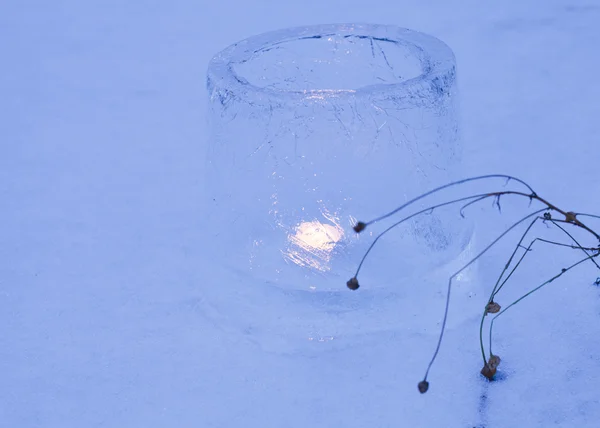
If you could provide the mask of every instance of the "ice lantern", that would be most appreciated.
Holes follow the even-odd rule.
[[[211,233],[211,252],[216,261],[248,279],[245,286],[272,286],[280,289],[352,293],[345,286],[378,229],[358,235],[351,228],[358,219],[371,219],[426,190],[460,176],[460,143],[457,122],[455,57],[447,45],[432,36],[392,26],[345,24],[294,28],[257,35],[230,46],[215,56],[209,64],[207,85],[210,103],[210,135],[207,170],[210,213],[207,220]],[[361,272],[363,289],[407,293],[398,280],[423,277],[440,264],[450,263],[465,249],[471,232],[466,222],[449,221],[436,212],[416,219],[382,239]]]

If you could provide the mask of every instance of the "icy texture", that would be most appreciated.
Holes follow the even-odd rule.
[[[440,216],[438,211],[426,214],[387,234],[374,249],[360,278],[364,285],[359,297],[350,295],[344,286],[382,226],[373,225],[359,237],[351,228],[360,219],[369,219],[394,206],[382,203],[382,189],[392,189],[393,200],[398,205],[426,190],[434,183],[446,182],[459,175],[461,145],[458,132],[455,60],[449,47],[431,36],[397,27],[345,24],[296,28],[261,35],[239,42],[220,53],[210,62],[208,77],[211,117],[207,179],[209,212],[206,219],[215,266],[224,265],[239,275],[223,292],[244,293],[244,299],[226,299],[230,305],[239,301],[238,312],[246,314],[247,322],[293,342],[305,342],[316,333],[329,340],[340,340],[340,336],[400,328],[416,331],[438,332],[439,315],[430,310],[443,295],[444,279],[455,266],[448,265],[467,250],[472,230],[470,222],[455,216]],[[272,307],[278,321],[275,326],[269,318],[259,323],[264,307]],[[420,203],[406,212],[404,217],[423,207]],[[273,298],[282,292],[289,297]]]
[[[382,213],[382,190],[389,189],[395,203],[399,205],[433,185],[458,176],[460,145],[458,136],[454,57],[449,48],[439,41],[423,34],[389,26],[373,26],[346,24],[292,29],[261,35],[238,43],[216,56],[209,66],[208,79],[212,131],[209,143],[208,185],[212,208],[208,219],[219,264],[225,261],[235,269],[251,273],[250,277],[277,284],[285,288],[335,290],[351,276],[372,238],[368,232],[359,239],[351,228],[359,218],[366,220]],[[396,270],[389,270],[389,259],[368,265],[373,274],[372,287],[388,287],[399,278],[420,276],[432,267],[432,258],[438,266],[454,258],[465,249],[469,238],[469,222],[445,221],[435,212],[391,233],[383,240],[378,255],[394,253]]]

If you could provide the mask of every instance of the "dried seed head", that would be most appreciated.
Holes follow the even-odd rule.
[[[356,277],[354,277],[347,281],[347,287],[351,290],[356,290],[359,288],[359,284],[358,281]]]
[[[359,233],[365,229],[367,225],[363,222],[358,222],[353,228],[356,233]]]
[[[486,363],[482,369],[480,373],[489,380],[493,380],[493,378],[496,373],[496,369],[491,369],[487,363]]]
[[[501,361],[500,357],[496,356],[497,355],[492,355],[484,366],[481,371],[481,374],[490,380],[493,380],[494,376],[497,372],[497,368]]]
[[[429,387],[429,383],[425,380],[419,382],[418,387],[419,392],[422,394],[426,393],[427,392]]]
[[[496,368],[498,367],[501,361],[500,357],[496,355],[491,355],[488,361],[488,365],[491,367]]]
[[[497,313],[501,310],[501,306],[497,303],[492,301],[493,302],[489,302],[486,306],[485,312],[488,313]]]

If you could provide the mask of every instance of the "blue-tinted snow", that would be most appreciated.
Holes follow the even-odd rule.
[[[288,355],[266,352],[227,321],[244,315],[224,312],[202,290],[225,287],[222,274],[203,260],[209,249],[201,234],[205,107],[204,75],[210,55],[251,34],[302,24],[355,21],[394,24],[433,34],[452,46],[458,60],[466,159],[465,176],[500,171],[526,178],[543,196],[573,210],[599,213],[597,168],[600,85],[597,81],[600,8],[592,1],[507,1],[494,5],[473,1],[397,1],[213,2],[63,1],[7,1],[1,6],[0,139],[0,427],[435,427],[595,427],[600,417],[598,394],[599,289],[590,285],[598,275],[591,266],[583,267],[519,305],[498,324],[494,351],[503,357],[501,381],[488,385],[481,378],[476,318],[449,332],[431,376],[431,390],[422,397],[415,388],[435,344],[432,338],[399,333],[382,333],[357,340],[355,344],[320,352]],[[514,293],[537,285],[574,256],[540,248],[514,283]],[[492,237],[527,205],[507,202],[504,216],[476,209],[480,239]],[[507,242],[480,264],[482,287],[491,287],[512,246]]]

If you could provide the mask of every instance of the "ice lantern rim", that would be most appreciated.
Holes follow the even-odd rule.
[[[436,93],[446,91],[455,78],[455,57],[450,47],[436,37],[416,31],[391,25],[361,24],[332,24],[296,27],[268,32],[247,38],[226,48],[213,57],[209,63],[207,84],[209,92],[217,87],[226,88],[230,96],[238,97],[260,103],[273,98],[286,100],[295,99],[299,101],[321,94],[328,98],[332,96],[371,97],[389,98],[391,92],[408,95],[415,95],[424,90],[428,92],[432,90]],[[307,90],[282,90],[255,86],[237,73],[232,66],[250,60],[255,53],[268,47],[295,40],[332,35],[350,35],[375,38],[401,44],[407,48],[421,63],[422,71],[420,75],[400,82],[367,85],[357,88],[338,90],[319,89]]]

